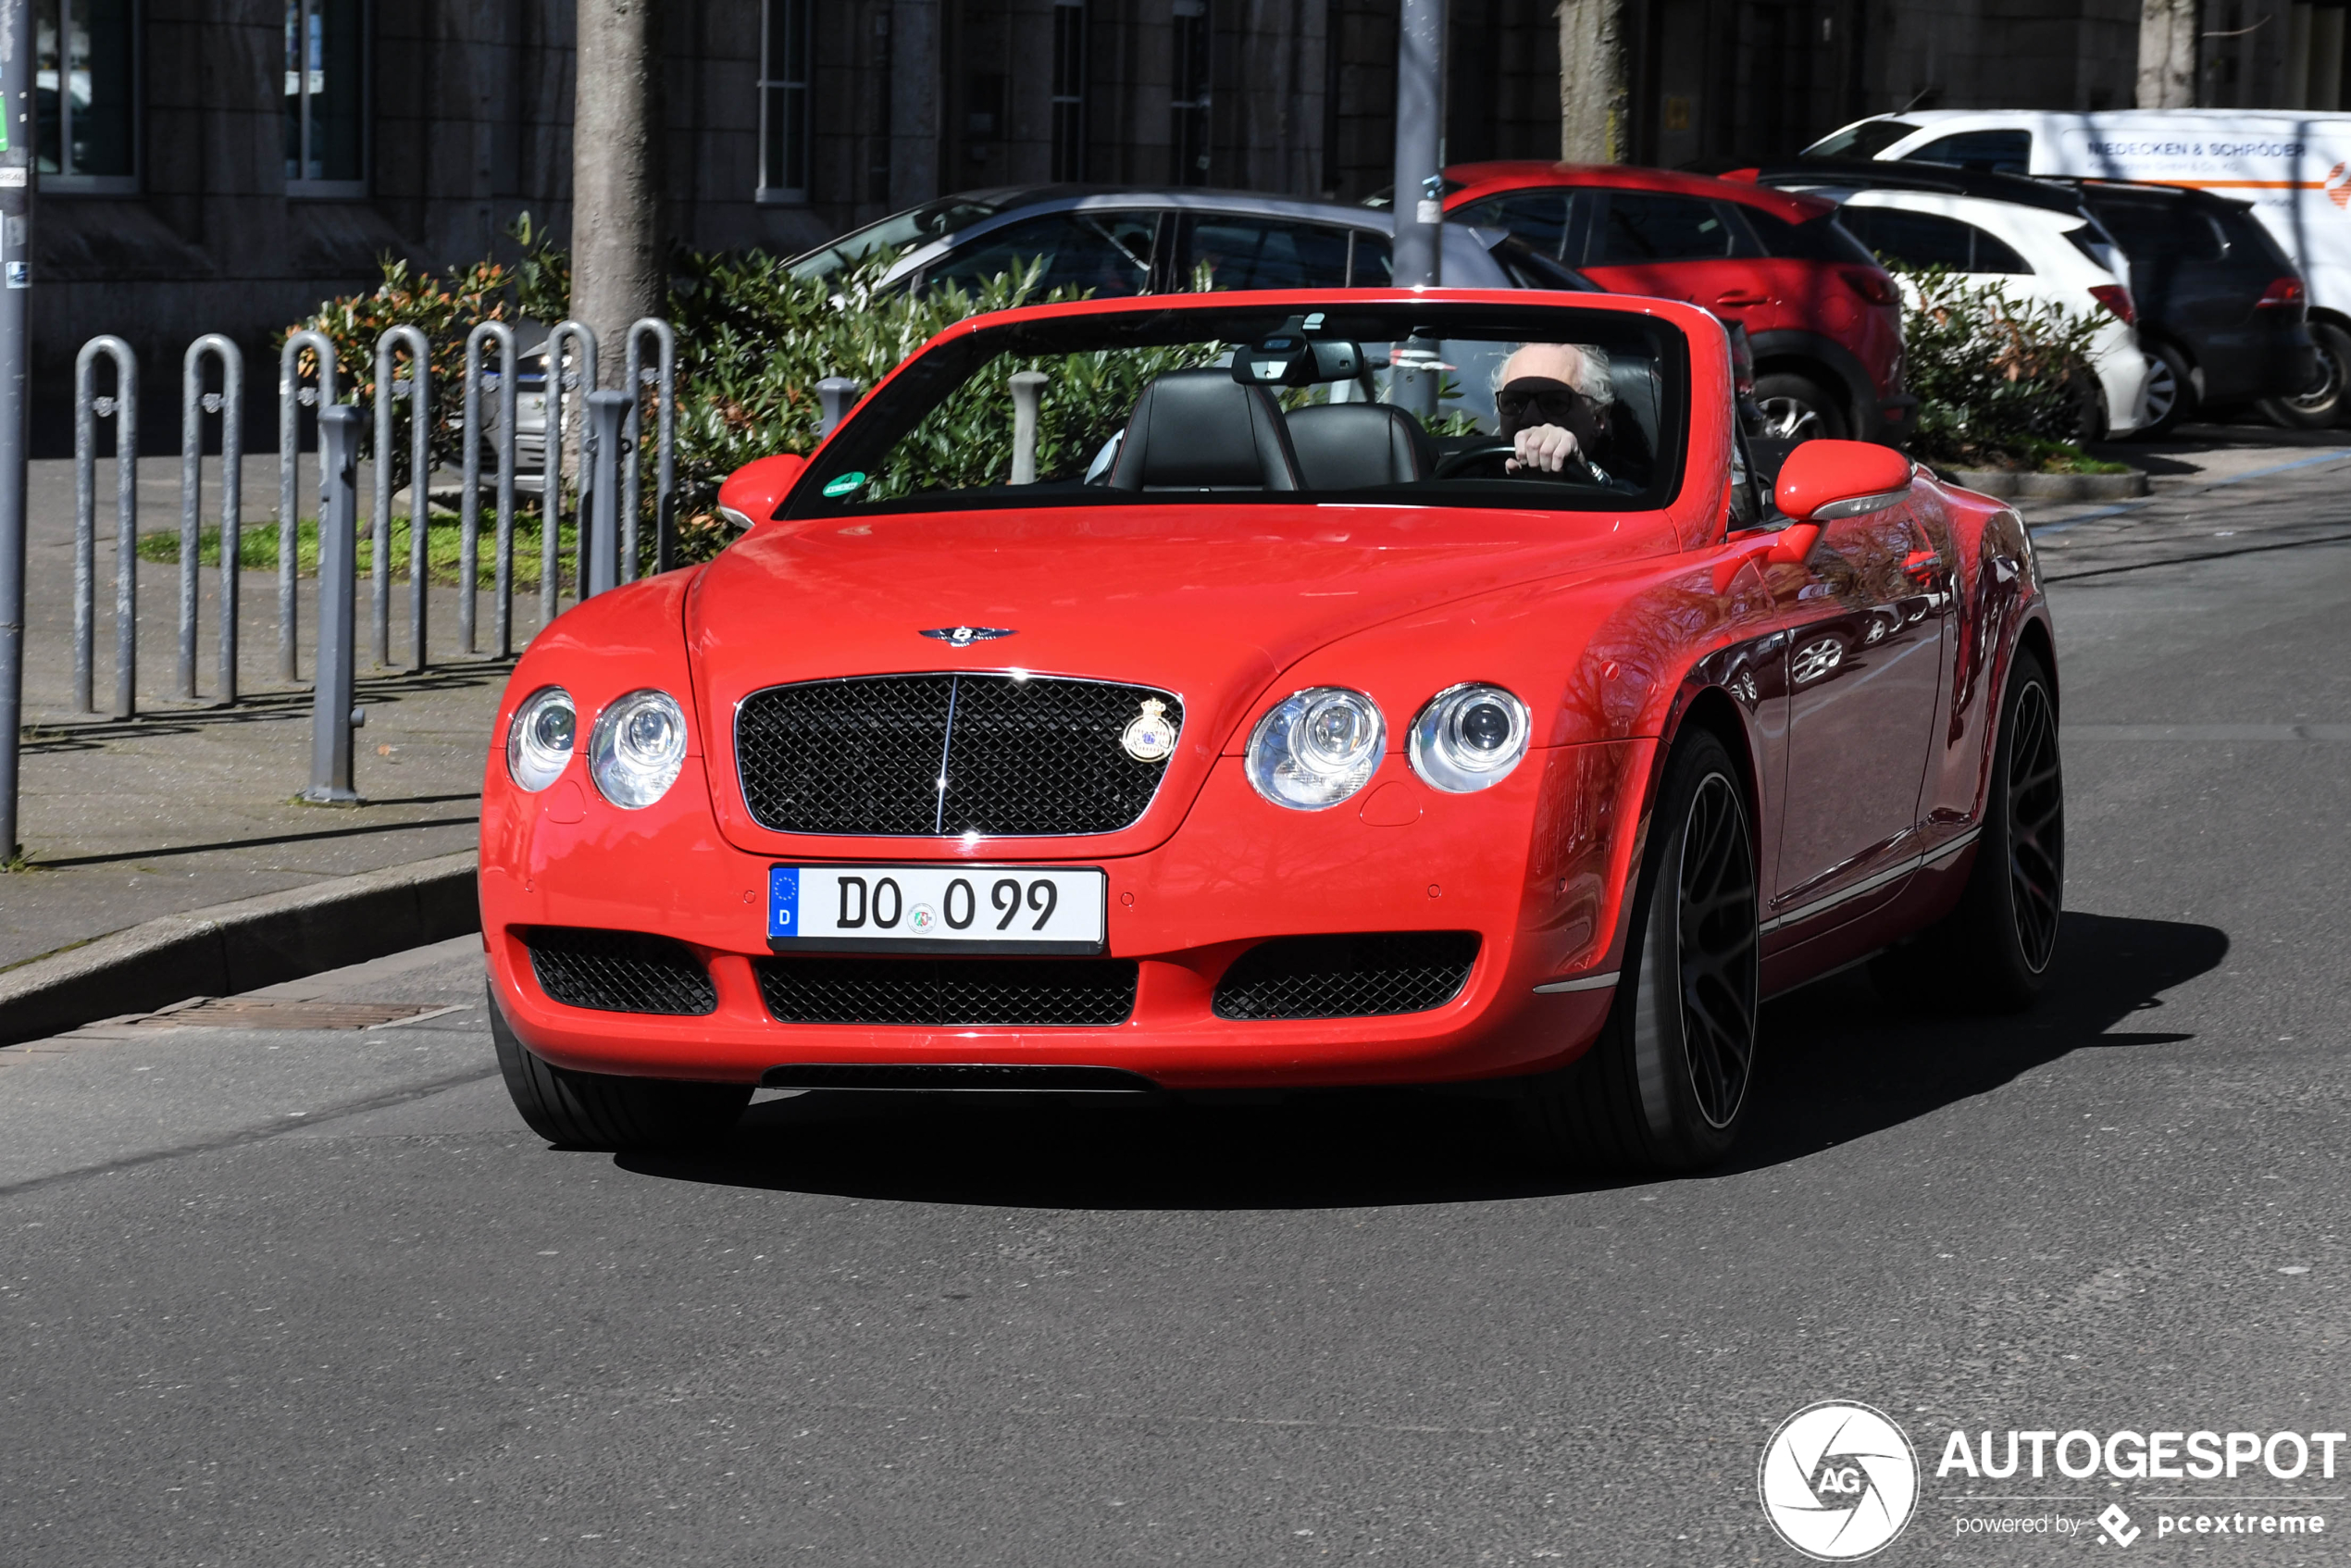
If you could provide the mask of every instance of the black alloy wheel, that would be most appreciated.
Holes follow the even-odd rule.
[[[2005,777],[2000,782],[2007,795],[2008,855],[2011,914],[2018,957],[2034,976],[2045,972],[2054,952],[2062,904],[2063,791],[2056,716],[2046,682],[2035,665],[2012,710]]]
[[[1843,406],[1826,387],[1805,375],[1785,371],[1774,371],[1760,376],[1754,383],[1753,398],[1764,419],[1763,438],[1794,442],[1815,439],[1844,439],[1849,433]]]
[[[2351,334],[2330,322],[2311,321],[2307,327],[2317,352],[2318,375],[2310,388],[2295,396],[2263,398],[2257,405],[2273,424],[2289,429],[2330,429],[2340,423],[2345,413],[2346,386],[2351,386]]]
[[[1677,925],[1683,1047],[1696,1106],[1710,1127],[1730,1127],[1744,1102],[1752,1073],[1759,979],[1759,943],[1755,864],[1744,804],[1731,780],[1718,771],[1702,779],[1681,836]]]
[[[2195,412],[2196,404],[2190,368],[2183,353],[2171,343],[2158,342],[2145,350],[2147,376],[2142,422],[2133,433],[2138,439],[2151,439],[2166,433]]]
[[[1565,1068],[1519,1082],[1514,1106],[1531,1151],[1540,1160],[1617,1171],[1683,1171],[1716,1164],[1730,1151],[1752,1100],[1760,981],[1758,886],[1748,802],[1729,752],[1717,736],[1698,730],[1676,742],[1651,819],[1650,839],[1609,1016],[1590,1050]]]

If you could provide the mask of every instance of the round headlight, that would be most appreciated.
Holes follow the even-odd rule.
[[[624,695],[605,708],[597,719],[591,740],[590,770],[600,791],[610,803],[627,809],[645,808],[659,800],[678,776],[686,752],[686,718],[677,700],[658,690],[644,690]]]
[[[506,747],[510,776],[517,786],[528,791],[542,790],[554,782],[569,763],[575,747],[577,715],[571,696],[561,687],[548,686],[535,691],[519,706],[510,724]]]
[[[1432,698],[1416,718],[1409,737],[1408,751],[1413,770],[1430,786],[1450,792],[1469,792],[1486,789],[1506,778],[1526,754],[1532,730],[1527,708],[1517,697],[1499,687],[1473,683],[1452,687]]]
[[[1259,794],[1277,804],[1300,810],[1320,810],[1337,804],[1360,790],[1377,769],[1383,753],[1386,727],[1378,708],[1367,695],[1346,689],[1314,688],[1295,693],[1269,712],[1253,730],[1247,751],[1245,771]]]

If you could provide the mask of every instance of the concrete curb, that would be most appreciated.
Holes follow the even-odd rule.
[[[54,1035],[101,1018],[153,1009],[195,995],[231,995],[478,930],[477,853],[467,851],[152,920],[0,975],[0,1045]]]
[[[1995,498],[2050,501],[2084,501],[2129,499],[2150,494],[2148,475],[2136,469],[2125,474],[2053,474],[1955,469],[1939,476],[1959,486]]]

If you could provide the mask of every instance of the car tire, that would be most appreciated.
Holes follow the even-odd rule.
[[[2285,429],[2320,429],[2332,428],[2341,422],[2345,410],[2345,391],[2351,384],[2351,334],[2331,323],[2313,321],[2308,327],[2319,359],[2320,380],[2310,390],[2295,397],[2274,397],[2259,400],[2258,406],[2273,424]]]
[[[1849,429],[1844,404],[1819,381],[1796,372],[1776,371],[1757,377],[1752,395],[1764,418],[1763,438],[1792,442],[1813,439],[1846,439]]]
[[[2146,352],[2148,374],[2145,404],[2145,418],[2134,433],[2140,440],[2161,436],[2196,413],[2196,402],[2190,367],[2183,352],[2169,342],[2158,342]]]
[[[1890,999],[1909,1003],[1924,997],[1947,998],[1953,1011],[2014,1013],[2029,1006],[2043,993],[2054,955],[2062,908],[2064,851],[2062,769],[2054,689],[2038,655],[2021,649],[2012,663],[1983,823],[1968,882],[1953,912],[1915,939],[1872,960],[1872,978]]]
[[[1750,1104],[1760,982],[1760,939],[1754,840],[1746,790],[1726,747],[1702,729],[1678,742],[1666,768],[1612,1004],[1598,1041],[1568,1067],[1522,1082],[1513,1105],[1529,1147],[1544,1162],[1640,1171],[1687,1171],[1718,1163],[1732,1148]]]
[[[752,1086],[678,1081],[584,1073],[554,1066],[527,1049],[508,1026],[493,992],[488,1003],[494,1047],[504,1082],[518,1113],[535,1134],[560,1147],[599,1150],[674,1149],[715,1141],[737,1122],[753,1092]]]

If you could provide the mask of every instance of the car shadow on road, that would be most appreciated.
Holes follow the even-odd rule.
[[[920,1202],[1076,1209],[1324,1208],[1490,1201],[1640,1186],[1638,1179],[1542,1171],[1519,1153],[1507,1107],[1491,1097],[1399,1089],[1290,1093],[1262,1104],[1097,1097],[810,1094],[755,1104],[722,1151],[706,1157],[622,1155],[620,1166],[648,1177]],[[2076,1051],[2150,1048],[2193,1040],[2193,1033],[2156,1028],[2165,992],[2217,967],[2230,948],[2222,931],[2201,925],[2069,913],[2052,990],[2028,1014],[1998,1017],[1956,1016],[1888,1003],[1859,970],[1830,977],[1765,1008],[1757,1104],[1732,1161],[1692,1179],[1715,1179],[1781,1164],[1884,1130],[1999,1087]],[[1953,973],[1953,995],[1963,995],[1969,977]]]

